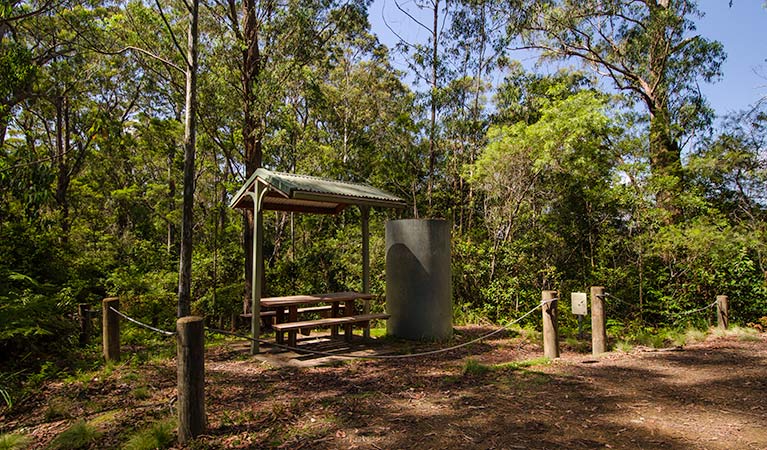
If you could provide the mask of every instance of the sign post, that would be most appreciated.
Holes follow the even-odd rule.
[[[587,294],[580,292],[571,292],[571,309],[573,314],[577,316],[578,324],[578,339],[583,339],[582,327],[583,323],[584,317],[588,313],[587,308]]]

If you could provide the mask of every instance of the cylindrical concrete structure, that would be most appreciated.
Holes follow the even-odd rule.
[[[443,340],[452,337],[452,296],[450,226],[446,220],[428,219],[406,219],[386,222],[386,312],[391,316],[387,324],[388,335],[415,340]]]

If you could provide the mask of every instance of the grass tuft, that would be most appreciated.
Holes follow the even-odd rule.
[[[464,376],[479,376],[484,374],[491,370],[491,367],[480,362],[473,358],[467,358],[462,368],[461,373]]]
[[[688,343],[693,343],[704,342],[709,334],[705,331],[694,328],[688,328],[685,333],[685,338]]]
[[[738,326],[735,326],[728,330],[727,334],[731,336],[735,336],[738,340],[743,341],[757,341],[761,340],[758,330],[751,328],[746,328]]]
[[[526,360],[518,361],[514,361],[495,365],[494,368],[500,369],[515,370],[536,366],[542,365],[546,365],[551,363],[551,359],[546,357],[539,357]]]
[[[615,348],[616,350],[621,352],[628,353],[632,351],[634,346],[630,343],[622,340],[617,342]]]
[[[165,420],[156,422],[134,434],[126,443],[122,448],[125,450],[140,450],[163,449],[171,447],[175,443],[174,435],[175,421],[172,419]]]
[[[80,420],[58,435],[51,443],[48,448],[51,450],[74,450],[84,448],[89,446],[99,438],[101,433],[92,425],[82,420]]]
[[[8,433],[9,434],[0,434],[0,450],[18,450],[26,448],[30,445],[31,439],[24,435]]]
[[[151,397],[151,393],[148,387],[144,386],[138,386],[140,387],[136,387],[131,393],[131,396],[135,399],[140,401],[141,400],[145,400],[150,398]]]
[[[672,345],[676,347],[682,347],[688,343],[687,332],[677,331],[669,331],[666,335],[665,341],[667,341]]]
[[[666,341],[667,333],[663,332],[654,333],[648,330],[638,332],[635,337],[635,341],[640,345],[653,348],[664,348],[666,345]]]
[[[52,421],[71,418],[72,405],[70,401],[67,399],[59,397],[51,400],[44,412],[44,417],[46,421]]]
[[[586,353],[590,352],[591,347],[591,343],[585,340],[580,340],[575,337],[566,337],[564,341],[564,345],[569,349],[575,352],[580,353]]]

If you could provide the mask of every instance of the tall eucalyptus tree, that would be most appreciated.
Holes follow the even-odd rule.
[[[626,93],[646,108],[649,125],[649,159],[652,172],[659,184],[656,196],[659,205],[674,215],[677,211],[674,201],[683,186],[683,170],[680,151],[688,138],[712,117],[699,87],[699,81],[712,81],[721,75],[720,67],[725,55],[722,45],[696,34],[694,19],[701,16],[695,0],[556,0],[548,2],[530,2],[526,13],[529,20],[524,40],[527,46],[543,50],[548,57],[579,59],[596,72],[608,78],[616,89]]]
[[[285,103],[285,87],[300,76],[305,67],[325,57],[331,38],[355,25],[355,17],[366,16],[365,2],[359,0],[339,1],[301,1],[293,0],[285,2],[249,0],[217,0],[211,8],[221,27],[218,44],[222,55],[231,55],[225,63],[226,71],[239,75],[239,84],[235,89],[241,107],[242,151],[234,165],[244,168],[242,175],[245,179],[274,155],[265,154],[265,140],[279,127],[277,110]],[[252,266],[253,216],[246,212],[243,225],[243,243],[245,250],[245,291],[243,309],[249,311]]]

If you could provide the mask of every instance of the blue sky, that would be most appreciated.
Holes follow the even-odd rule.
[[[764,7],[763,0],[734,0],[731,8],[728,0],[699,0],[699,7],[705,15],[703,19],[696,21],[699,33],[706,38],[721,41],[727,53],[727,59],[723,66],[723,78],[712,84],[702,84],[701,88],[718,115],[744,110],[762,98],[767,96],[767,18],[767,11]],[[382,19],[383,14],[391,27],[408,39],[424,42],[428,37],[425,31],[421,30],[395,9],[394,0],[375,0],[369,10],[372,29],[389,48],[394,46],[396,38],[387,28]],[[409,5],[412,0],[400,0],[400,4]],[[399,69],[404,69],[403,65],[398,65]]]
[[[727,59],[723,66],[724,75],[721,81],[713,84],[701,86],[708,99],[719,115],[744,109],[767,95],[767,31],[767,13],[762,0],[734,0],[732,8],[727,0],[705,0],[700,2],[699,6],[706,14],[702,20],[698,21],[698,31],[701,35],[722,42],[727,53]]]

